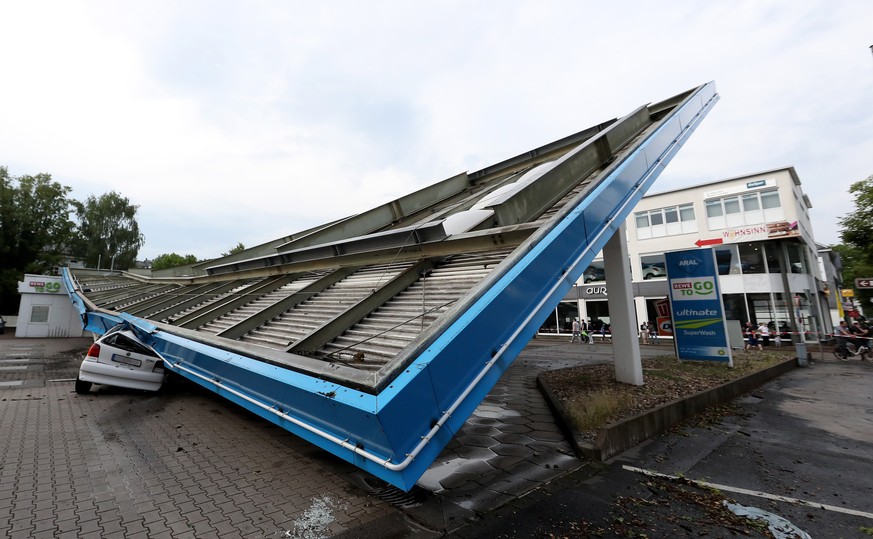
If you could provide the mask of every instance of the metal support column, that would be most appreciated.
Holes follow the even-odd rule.
[[[628,254],[626,236],[626,226],[624,222],[608,241],[603,250],[613,348],[615,363],[616,381],[636,385],[643,385],[643,380],[639,342],[636,336],[637,327],[631,283],[631,274],[628,265]]]

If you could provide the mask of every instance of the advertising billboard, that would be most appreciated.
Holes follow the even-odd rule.
[[[677,354],[680,360],[700,360],[725,362],[732,366],[732,357],[729,343],[722,299],[718,281],[716,260],[713,248],[704,248],[665,253],[666,265],[674,335]]]

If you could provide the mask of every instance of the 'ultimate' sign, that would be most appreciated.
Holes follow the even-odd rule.
[[[727,335],[727,331],[721,294],[719,288],[715,255],[711,248],[707,248],[665,253],[673,325],[673,331],[679,359],[692,360],[705,360],[726,362],[732,367],[732,357]]]

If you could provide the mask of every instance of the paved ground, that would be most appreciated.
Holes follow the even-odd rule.
[[[81,349],[86,340],[2,340],[0,348],[2,382],[25,381],[0,391],[0,536],[8,537],[324,537],[350,529],[366,529],[367,525],[385,519],[404,519],[392,506],[361,491],[342,478],[342,466],[323,452],[219,398],[191,386],[176,387],[157,395],[103,387],[91,396],[80,396],[73,392],[76,360],[54,354],[75,344]]]
[[[14,339],[0,336],[0,466],[0,536],[281,537],[432,537],[451,532],[460,537],[579,535],[575,525],[586,519],[609,518],[618,489],[638,489],[637,475],[622,468],[619,462],[668,473],[698,473],[715,481],[727,469],[727,482],[756,467],[761,477],[782,478],[787,470],[824,490],[833,484],[827,470],[842,470],[840,490],[848,507],[854,497],[865,497],[870,512],[870,457],[873,453],[869,382],[873,366],[835,362],[795,371],[798,380],[818,384],[825,369],[835,369],[827,394],[817,398],[790,396],[796,385],[745,404],[762,413],[762,425],[733,423],[717,431],[662,438],[624,455],[604,473],[591,479],[600,466],[575,459],[535,386],[535,376],[543,370],[589,362],[611,361],[611,345],[573,345],[560,341],[533,341],[445,450],[411,493],[402,493],[197,386],[181,382],[156,395],[101,386],[89,397],[72,392],[78,354],[63,353],[70,348],[83,349],[89,340]],[[795,456],[804,443],[787,437],[807,425],[806,417],[824,411],[832,398],[853,412],[838,408],[816,418],[811,458]],[[840,382],[862,380],[860,402],[840,400]],[[738,484],[798,494],[773,484],[741,480]],[[769,415],[778,396],[789,418]],[[642,352],[652,355],[671,351],[667,346],[647,346]],[[790,433],[775,434],[769,422],[792,427]],[[800,468],[791,458],[811,464]],[[784,455],[771,462],[773,451]],[[818,518],[833,521],[829,513]],[[528,515],[520,522],[514,515]]]
[[[586,463],[575,458],[535,385],[536,374],[547,369],[611,359],[610,345],[570,345],[562,341],[534,341],[498,384],[410,494],[395,489],[195,385],[181,381],[158,395],[96,385],[90,396],[79,396],[72,390],[78,362],[90,339],[14,339],[8,334],[0,339],[0,429],[11,434],[0,441],[0,534],[25,537],[65,535],[177,537],[218,535],[323,537],[344,532],[350,536],[433,535],[456,528]]]
[[[451,535],[458,538],[595,537],[773,537],[750,525],[724,522],[711,511],[726,497],[745,507],[758,508],[788,520],[796,528],[815,538],[865,538],[873,534],[873,363],[843,362],[816,361],[809,368],[795,369],[735,402],[736,412],[710,425],[686,426],[659,436],[612,460],[602,473],[592,476],[585,471],[569,473],[526,497],[517,499]],[[637,470],[681,477],[679,481],[655,481]],[[716,485],[717,491],[689,486],[685,479],[699,480]],[[690,503],[693,496],[707,499],[703,504]],[[785,534],[777,537],[792,538],[799,535]]]

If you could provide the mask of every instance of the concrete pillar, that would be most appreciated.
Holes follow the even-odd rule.
[[[629,266],[625,224],[624,222],[604,247],[603,252],[612,338],[615,361],[616,381],[642,386],[643,380],[640,349],[637,334],[637,326],[631,284],[632,280]]]

